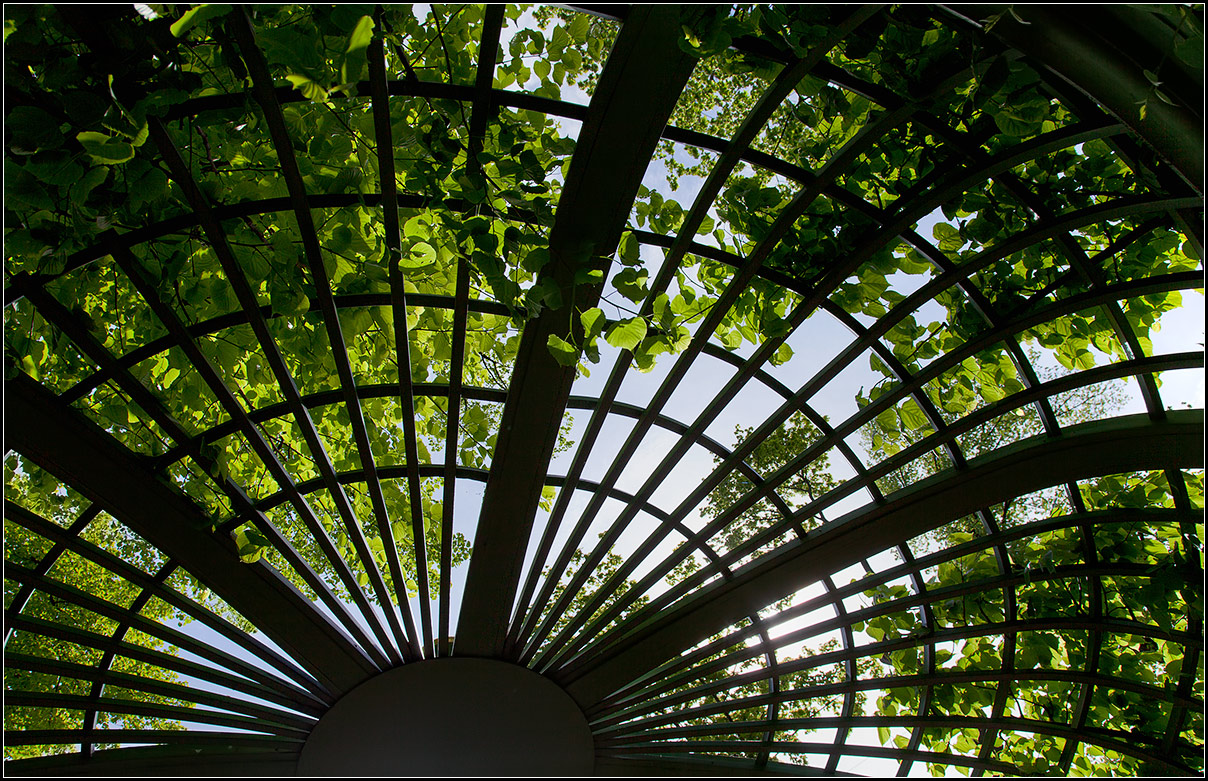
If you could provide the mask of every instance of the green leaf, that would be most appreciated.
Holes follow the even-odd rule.
[[[300,287],[290,284],[274,284],[270,282],[269,288],[271,308],[274,312],[281,315],[288,315],[305,313],[309,308],[309,302],[307,297]]]
[[[240,559],[245,563],[254,563],[260,559],[264,551],[270,544],[269,540],[262,534],[253,528],[244,528],[236,532],[234,539]]]
[[[573,366],[577,363],[579,355],[579,350],[572,344],[551,333],[547,341],[547,345],[550,352],[558,364],[567,367]]]
[[[131,188],[130,198],[132,208],[137,209],[144,204],[155,204],[164,200],[168,194],[169,184],[167,176],[160,169],[152,167],[137,182],[135,186]]]
[[[668,334],[665,338],[669,345],[669,351],[675,353],[681,352],[688,347],[691,341],[691,333],[685,326],[679,325],[674,328],[672,333]]]
[[[22,370],[36,381],[40,378],[40,373],[38,363],[30,356],[26,355],[21,357],[20,362]]]
[[[578,50],[574,48],[568,48],[564,50],[562,61],[568,71],[572,73],[576,73],[582,69],[582,57]]]
[[[408,237],[414,237],[422,239],[426,239],[431,236],[432,230],[427,217],[423,215],[418,215],[407,220],[403,226],[403,234]]]
[[[231,11],[232,6],[219,4],[208,4],[198,6],[185,13],[181,18],[171,25],[170,30],[173,36],[178,38],[182,37],[191,29],[202,22],[225,15]]]
[[[667,351],[665,347],[659,340],[645,338],[634,352],[635,364],[639,371],[644,373],[652,371],[655,366],[655,358],[659,353]]]
[[[565,28],[560,26],[555,28],[551,36],[548,47],[548,51],[551,56],[560,60],[563,51],[570,42],[570,36]]]
[[[606,323],[606,318],[599,306],[585,311],[580,314],[580,319],[584,328],[585,338],[589,340],[601,333]]]
[[[633,302],[641,302],[649,291],[646,284],[649,273],[646,269],[625,268],[613,277],[612,282],[617,291]]]
[[[350,37],[341,72],[341,81],[345,84],[355,83],[360,80],[366,66],[366,49],[371,41],[374,28],[374,20],[366,14],[359,19]]]
[[[548,263],[550,259],[550,255],[548,249],[544,247],[536,247],[529,251],[522,262],[522,266],[527,272],[536,273]]]
[[[1003,225],[991,212],[983,211],[978,217],[970,222],[966,227],[967,234],[979,244],[986,244],[1003,230]]]
[[[742,344],[743,338],[741,332],[735,329],[718,332],[718,337],[726,349],[732,351],[737,349]]]
[[[374,322],[369,309],[357,307],[340,310],[339,315],[341,330],[346,341],[350,343],[358,336],[367,332]]]
[[[927,426],[928,422],[925,415],[913,399],[908,399],[899,407],[899,416],[902,422],[904,430],[913,431],[921,429]]]
[[[400,261],[400,266],[414,270],[427,268],[435,263],[437,259],[437,251],[432,245],[426,242],[416,242],[411,246],[410,251],[404,254]]]
[[[591,22],[587,14],[581,13],[576,13],[571,23],[569,29],[570,36],[574,41],[582,43],[587,41],[589,31]]]
[[[623,264],[629,266],[640,264],[641,260],[640,255],[640,242],[632,232],[627,232],[623,234],[620,243],[620,258]]]
[[[574,284],[578,285],[582,284],[589,285],[599,284],[602,280],[604,272],[600,269],[584,268],[580,268],[576,270],[574,278]]]
[[[82,178],[71,187],[70,194],[72,203],[77,206],[83,206],[87,200],[92,190],[105,181],[109,173],[109,168],[105,166],[98,166],[88,170]]]
[[[526,293],[526,302],[528,302],[531,316],[535,313],[539,313],[542,308],[559,309],[562,305],[562,292],[555,280],[551,278],[546,278],[531,287]]]
[[[1012,104],[999,109],[994,114],[995,121],[1001,131],[1005,134],[1019,138],[1025,138],[1037,134],[1049,114],[1049,104],[1041,98],[1032,103]]]
[[[771,364],[775,366],[779,366],[788,362],[791,358],[793,354],[791,347],[787,344],[782,344],[775,352],[770,359]]]
[[[80,179],[85,169],[63,150],[36,153],[23,167],[18,167],[11,159],[5,160],[6,170],[11,166],[15,171],[29,173],[39,181],[61,187],[69,186]],[[17,182],[13,182],[7,194],[16,194]],[[9,174],[11,182],[19,177]]]
[[[635,317],[627,320],[620,321],[609,328],[605,340],[611,345],[618,348],[633,351],[641,344],[647,333],[647,323],[642,317]]]
[[[372,41],[372,35],[375,25],[373,18],[368,15],[363,15],[358,20],[354,29],[349,38],[349,43],[346,53],[364,52]]]
[[[311,101],[322,102],[327,100],[329,94],[327,89],[326,89],[309,77],[301,74],[291,73],[286,76],[287,80],[306,98]]]
[[[133,145],[113,138],[105,134],[92,131],[85,131],[77,134],[77,139],[96,163],[105,164],[115,164],[127,162],[133,158],[135,153]]]
[[[897,433],[899,429],[898,424],[899,419],[895,410],[891,408],[884,411],[877,415],[876,421],[882,428],[888,432],[892,432]]]
[[[933,236],[938,242],[938,248],[943,251],[949,253],[958,251],[964,246],[965,241],[958,230],[949,224],[940,222],[933,226]]]

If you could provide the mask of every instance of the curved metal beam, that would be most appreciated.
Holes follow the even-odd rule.
[[[208,533],[212,521],[197,506],[156,477],[136,455],[121,447],[95,424],[23,375],[4,382],[7,425],[5,447],[14,449],[88,497],[181,565],[259,628],[338,697],[378,671],[344,633],[314,608],[309,600],[275,570],[263,564],[241,565],[233,542]]]
[[[1126,523],[1156,524],[1185,522],[1187,518],[1168,510],[1139,509],[1130,508],[1053,518],[1003,530],[917,558],[912,565],[904,563],[877,571],[876,575],[837,587],[819,596],[798,603],[778,613],[770,623],[774,627],[780,627],[867,589],[906,577],[933,566],[1024,538],[1063,529]],[[755,657],[759,652],[744,643],[758,632],[748,626],[719,637],[661,667],[656,683],[636,689],[627,690],[619,697],[610,698],[606,706],[588,715],[595,721],[625,708],[626,718],[633,718],[630,709],[640,702],[650,703],[652,697],[670,692],[700,677]],[[786,645],[835,630],[856,621],[867,620],[871,613],[866,609],[848,614],[846,620],[833,619],[813,624],[801,630],[777,633],[778,643]],[[1084,564],[1058,568],[1055,577],[1079,577],[1090,572]],[[971,589],[1001,587],[1008,579],[1000,575],[997,579],[975,582]],[[863,655],[859,650],[834,656],[835,660],[843,661]],[[918,597],[911,597],[910,604],[918,604]],[[725,653],[735,647],[743,650]],[[886,603],[891,608],[900,602]]]
[[[573,310],[591,308],[600,295],[600,283],[576,284],[576,271],[600,267],[612,256],[653,151],[696,62],[672,43],[680,32],[678,8],[649,6],[634,9],[620,32],[594,92],[567,176],[549,243],[551,276],[567,303],[544,312],[524,328],[478,525],[475,547],[469,566],[455,654],[494,657],[504,650],[508,623],[531,529],[576,369],[557,364],[546,347],[550,336],[567,337],[568,323],[578,324]]]
[[[1156,57],[1144,66],[1125,57],[1117,44],[1122,33],[1127,41],[1127,51],[1142,51],[1137,38],[1144,36],[1147,19],[1137,15],[1120,24],[1104,26],[1087,20],[1086,13],[1059,7],[1033,5],[1008,7],[1003,5],[977,5],[945,9],[954,15],[977,25],[976,20],[997,17],[990,33],[1026,55],[1047,70],[1091,97],[1148,143],[1198,192],[1203,192],[1204,154],[1202,113],[1199,117],[1188,106],[1200,107],[1202,100],[1202,83],[1197,90],[1192,82],[1163,84],[1164,90],[1174,88],[1177,105],[1168,104],[1156,97],[1156,88],[1144,74],[1143,67],[1161,72],[1167,52],[1149,52]],[[1147,107],[1143,116],[1140,107],[1143,102]]]
[[[888,498],[884,504],[863,507],[762,558],[736,573],[733,580],[716,582],[683,599],[678,606],[646,621],[590,660],[573,662],[554,675],[585,710],[713,633],[820,578],[969,513],[1042,488],[1094,476],[1151,468],[1202,467],[1203,410],[1172,411],[1166,421],[1149,421],[1146,416],[1131,416],[1072,427],[1059,437],[1035,437],[972,460],[964,471],[940,473]]]

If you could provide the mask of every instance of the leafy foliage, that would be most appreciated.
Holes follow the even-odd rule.
[[[988,407],[1008,404],[1032,384],[1152,354],[1151,336],[1202,262],[1188,216],[1147,202],[1182,195],[1153,153],[1050,87],[1032,65],[997,45],[991,28],[969,33],[925,6],[887,6],[831,41],[855,9],[838,5],[683,7],[679,47],[699,60],[670,123],[702,144],[663,143],[608,269],[572,269],[576,285],[604,285],[598,307],[563,298],[547,244],[575,141],[566,124],[523,103],[496,105],[476,138],[472,104],[432,85],[476,85],[483,6],[151,6],[148,20],[127,15],[99,29],[121,57],[106,57],[68,11],[6,5],[6,280],[21,292],[5,309],[6,379],[23,373],[66,398],[229,530],[243,562],[268,561],[312,599],[319,599],[269,539],[233,506],[225,481],[241,486],[298,554],[347,603],[354,596],[278,479],[103,242],[144,230],[133,260],[255,422],[291,481],[304,484],[317,521],[365,589],[376,567],[394,593],[422,599],[416,550],[440,550],[446,488],[439,477],[422,480],[416,520],[405,479],[380,480],[394,551],[370,521],[378,514],[363,468],[406,468],[405,408],[390,388],[411,380],[419,464],[488,469],[500,427],[499,403],[462,398],[452,452],[445,452],[451,380],[480,391],[507,391],[524,324],[544,311],[568,309],[567,328],[543,345],[555,362],[584,372],[612,347],[644,372],[706,337],[730,352],[767,346],[767,363],[790,378],[817,370],[784,341],[812,310],[824,305],[866,340],[874,379],[856,403],[877,408],[858,436],[875,464]],[[807,726],[762,730],[773,747],[724,749],[745,757],[802,759],[794,746],[818,718],[856,719],[874,709],[880,743],[933,752],[930,769],[985,754],[1027,773],[1148,773],[1158,753],[1202,770],[1203,716],[1155,693],[1203,702],[1203,671],[1182,669],[1202,630],[1202,523],[1118,521],[1110,510],[1202,512],[1202,477],[1159,473],[1102,477],[989,508],[1001,531],[966,517],[911,544],[926,561],[913,580],[866,575],[834,586],[860,602],[849,637],[811,625],[771,641],[783,674],[749,645],[755,623],[715,636],[655,707],[663,725],[713,729],[699,739],[750,741],[750,729],[716,724],[767,720],[767,697],[786,690],[775,715]],[[493,87],[577,104],[591,97],[620,24],[571,10],[507,8]],[[695,206],[673,199],[677,186],[709,176],[716,158],[789,63],[816,52],[821,63],[792,86],[707,209],[675,270],[661,275],[661,240],[681,232]],[[5,466],[9,498],[46,519],[68,524],[81,510],[50,477],[15,455]],[[275,149],[263,117],[247,97],[251,69],[235,33],[247,13],[281,102],[292,149]],[[115,606],[131,603],[133,584],[74,553],[54,561],[48,577]],[[745,466],[762,478],[777,472],[823,436],[799,413],[752,449]],[[381,42],[389,80],[406,88],[388,104],[395,181],[382,182],[368,59]],[[1034,412],[1019,406],[957,440],[967,457],[1042,431]],[[326,199],[312,210],[321,257],[309,255],[285,199],[281,154],[294,154],[306,192]],[[239,274],[230,274],[195,218],[187,187],[164,155],[164,137],[219,218]],[[841,483],[824,455],[775,488],[789,510],[818,502]],[[707,541],[723,555],[782,521],[782,509],[765,498]],[[21,614],[104,635],[113,621],[40,591]],[[159,554],[104,515],[86,527],[91,540],[150,573]],[[1089,385],[1050,401],[1062,425],[1109,416],[1119,406],[1113,392]],[[19,631],[7,651],[93,666],[95,649]],[[950,453],[932,450],[877,478],[880,492],[898,491],[952,465]],[[1198,65],[1199,15],[1181,7],[1152,8],[1171,20],[1173,54],[1184,66]],[[19,706],[5,714],[15,729],[78,729],[81,711]],[[41,565],[50,543],[6,521],[6,557],[24,570]],[[551,628],[554,636],[625,563],[610,550]],[[757,487],[750,473],[732,472],[709,494],[701,515],[715,519]],[[97,356],[98,349],[129,370],[186,435],[175,438]],[[9,688],[87,694],[83,679],[11,671]],[[911,725],[915,716],[1012,719],[985,729]],[[456,345],[454,303],[459,269],[470,272],[464,344]],[[181,679],[163,667],[123,658],[111,668],[168,684]],[[97,726],[175,728],[172,719],[102,714]],[[383,228],[381,192],[400,193],[399,242]],[[627,584],[598,606],[597,615],[632,596],[617,622],[648,603]],[[275,355],[305,401],[320,447],[312,447]],[[333,294],[346,351],[336,356],[321,306]],[[246,290],[265,315],[272,344],[261,341],[240,304]],[[922,676],[1004,671],[1017,679],[947,684]],[[1122,687],[1026,674],[1031,670],[1089,673],[1130,683]],[[363,396],[355,406],[334,400],[344,360]],[[667,585],[686,583],[706,565],[685,550]],[[352,518],[322,481],[328,462],[343,479]],[[1051,735],[1038,725],[1089,725],[1079,742]],[[242,620],[191,583],[187,594],[238,624]],[[160,623],[186,620],[154,600],[141,614]],[[357,417],[368,423],[369,452],[348,444]],[[452,534],[452,566],[469,560],[469,540]],[[66,749],[53,746],[6,748],[11,758]],[[883,677],[898,679],[882,689],[842,687]],[[428,555],[427,581],[440,584],[439,556]],[[577,551],[567,573],[546,573],[561,583],[587,559]],[[361,557],[352,527],[358,518],[370,555]],[[793,597],[769,607],[768,616],[796,610]],[[160,694],[131,692],[144,703],[168,703]],[[802,522],[805,532],[828,521],[821,513]],[[922,376],[921,392],[905,393],[904,382]],[[1159,101],[1165,70],[1150,78]],[[404,583],[387,572],[397,554]],[[738,274],[757,257],[761,275]],[[392,296],[409,299],[397,321]]]
[[[11,630],[5,641],[5,654],[48,659],[86,669],[97,664],[110,637],[136,648],[165,652],[172,650],[164,640],[120,623],[102,610],[118,611],[138,599],[140,590],[125,573],[110,570],[95,558],[68,550],[52,555],[53,543],[6,515],[4,536],[6,555],[6,609],[12,609],[14,599],[23,598],[22,618],[67,627],[89,634],[101,645],[89,645],[35,629]],[[73,527],[88,503],[43,471],[14,453],[5,460],[7,496],[25,509],[61,527]],[[148,580],[163,564],[163,557],[111,516],[100,512],[78,532],[86,546],[91,545],[141,571]],[[174,704],[174,698],[156,691],[155,684],[184,684],[184,679],[175,671],[127,654],[116,655],[108,669],[151,686],[147,689],[106,686],[106,697],[151,704]],[[67,707],[16,705],[10,700],[5,712],[7,730],[79,729],[84,725],[85,711]],[[86,678],[73,678],[16,666],[6,670],[6,689],[11,693],[53,693],[88,696],[92,686]],[[95,728],[146,728],[181,729],[178,721],[108,710],[102,705],[94,716]],[[195,582],[187,582],[182,593],[237,624],[247,626],[244,620]],[[188,617],[161,599],[151,599],[140,612],[141,617],[152,622],[189,621]],[[14,570],[31,571],[48,565],[47,577],[59,587],[57,591],[21,589]],[[68,746],[6,745],[5,759],[15,759],[65,751]]]

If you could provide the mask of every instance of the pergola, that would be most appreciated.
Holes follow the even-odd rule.
[[[751,30],[694,6],[571,6],[550,22],[570,43],[615,30],[582,102],[502,80],[518,14],[496,5],[357,11],[347,46],[321,55],[357,76],[345,87],[284,77],[285,39],[338,12],[214,7],[169,31],[183,11],[143,20],[129,5],[26,11],[6,37],[9,149],[5,294],[6,757],[9,774],[806,774],[926,772],[1197,775],[1203,771],[1202,414],[1162,380],[1203,370],[1203,347],[1158,348],[1149,330],[1171,294],[1202,290],[1203,72],[1177,54],[1201,40],[1199,8],[1168,15],[1121,6],[849,6],[797,11]],[[708,56],[760,65],[729,136],[677,125]],[[547,181],[496,199],[492,186],[538,142],[500,138],[539,114],[575,140]],[[809,108],[835,144],[817,157],[774,152],[764,128],[808,104],[807,82],[847,97]],[[707,164],[674,220],[658,214],[652,160],[691,147]],[[60,215],[55,197],[81,185],[38,173],[63,150],[106,174]],[[1125,381],[1136,408],[1071,419],[1061,400]],[[758,177],[771,203],[758,227],[727,218],[722,199]],[[997,83],[1008,100],[1039,100],[1045,118],[952,107]],[[871,362],[889,380],[845,408],[822,402]],[[142,127],[139,139],[77,119],[77,94]],[[914,29],[938,52],[924,71],[886,75]],[[342,138],[367,172],[333,184],[320,159]],[[75,57],[79,84],[50,84],[37,60]],[[491,383],[469,334],[493,329],[500,346]],[[716,280],[709,307],[671,313],[706,273]],[[31,245],[53,223],[75,238],[68,253]],[[739,322],[751,295],[781,307],[751,327]],[[43,114],[66,142],[22,141]],[[918,319],[961,315],[916,333],[913,352],[898,347]],[[427,111],[463,119],[459,126],[406,126]],[[260,250],[289,255],[288,272],[254,266]],[[458,244],[437,223],[487,226]],[[312,109],[335,129],[300,138]],[[178,70],[200,73],[193,90],[165,86]],[[1008,216],[987,236],[972,225],[989,211]],[[832,346],[817,328],[824,319],[849,335]],[[1094,164],[1104,186],[1090,192],[1080,171]],[[945,208],[988,192],[991,206]],[[634,311],[609,308],[628,285]],[[261,156],[231,151],[241,133]],[[450,53],[455,18],[469,37]],[[471,416],[490,439],[468,441]],[[744,428],[727,442],[716,421]],[[96,206],[111,189],[124,204]]]

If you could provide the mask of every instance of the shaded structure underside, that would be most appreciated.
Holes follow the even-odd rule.
[[[728,138],[673,125],[702,65],[680,42],[688,22],[675,7],[582,7],[576,12],[618,27],[585,106],[496,85],[506,11],[492,6],[473,19],[464,74],[420,79],[387,15],[376,15],[359,98],[314,97],[280,85],[281,29],[239,7],[207,31],[247,91],[194,95],[148,117],[140,151],[165,178],[175,212],[100,233],[57,268],[10,273],[5,301],[48,336],[74,344],[74,364],[6,378],[6,450],[20,455],[5,501],[6,539],[27,535],[7,549],[6,667],[30,687],[8,689],[7,705],[84,714],[58,728],[9,729],[5,743],[73,752],[9,762],[13,774],[292,774],[314,724],[365,681],[445,656],[499,660],[526,667],[562,687],[588,720],[599,774],[845,773],[854,757],[892,760],[901,775],[929,764],[1017,774],[1126,759],[1151,772],[1196,774],[1202,711],[1202,410],[1168,410],[1158,375],[1202,368],[1202,352],[1154,352],[1132,304],[1202,287],[1202,268],[1167,263],[1127,275],[1128,249],[1168,232],[1185,259],[1201,252],[1202,132],[1193,74],[1180,73],[1141,119],[1127,112],[1145,87],[1146,60],[1095,67],[1119,47],[1118,25],[1082,27],[1067,11],[965,7],[897,20],[884,7],[842,7],[801,41],[743,30],[730,49],[768,69]],[[819,159],[776,157],[760,133],[785,105],[804,111],[807,78],[874,106]],[[501,141],[522,111],[582,124],[547,204],[530,180],[527,201],[483,195],[533,148]],[[947,30],[977,43],[894,85],[860,74],[857,35],[899,24]],[[955,89],[1016,78],[1025,66],[1057,120],[999,141],[1009,120],[937,115]],[[196,130],[206,116],[235,117],[258,140],[273,184],[218,201],[209,138]],[[344,192],[315,186],[319,138],[298,138],[301,114],[328,110],[363,150],[377,185]],[[66,23],[104,73],[135,73],[121,42],[162,49],[162,38],[113,9],[87,9]],[[646,182],[661,142],[701,149],[710,163],[690,206],[661,222]],[[1017,203],[1027,220],[971,243],[968,212],[934,243],[914,231],[952,201],[982,190]],[[1060,177],[1035,174],[1037,162],[1099,143],[1130,176],[1119,191],[1063,194]],[[750,241],[731,252],[709,236],[738,180],[754,171],[782,190],[760,226],[727,224]],[[1132,381],[1144,413],[1071,424],[1060,399],[1122,378]],[[1027,350],[1090,321],[1103,326],[1093,345],[1109,359],[1053,372]],[[185,307],[158,252],[182,235],[202,269],[215,312]],[[851,345],[781,368],[781,347],[820,313],[852,333]],[[858,362],[869,361],[891,380],[840,416],[818,411],[819,397]],[[608,378],[581,395],[573,350],[642,321],[631,347],[604,353]],[[942,325],[957,337],[926,359],[891,340],[941,304],[964,319]],[[880,303],[850,303],[870,267],[923,275]],[[647,395],[625,396],[646,338],[674,340]],[[1039,290],[1001,292],[988,280],[1017,259],[1056,269]],[[459,192],[412,191],[409,148],[431,153]],[[736,351],[732,316],[754,290],[770,301],[757,339]],[[255,233],[299,278],[297,290],[255,271],[243,241]],[[409,127],[405,112],[435,102],[463,119],[442,153],[439,126]],[[1140,739],[1091,716],[1144,700],[1154,721]],[[935,148],[912,169],[870,174],[898,137]],[[716,465],[668,504],[664,482],[698,450]],[[675,321],[671,300],[711,274],[718,280],[708,307]],[[1001,367],[962,410],[949,409],[963,367]],[[41,472],[75,514],[55,518],[20,486]],[[636,310],[593,325],[591,312],[629,284]],[[436,214],[463,225],[491,224],[443,253]],[[721,442],[712,423],[734,406],[749,406],[736,444]],[[1179,594],[1173,621],[1136,612],[1125,591],[1154,602]],[[96,519],[113,518],[149,555],[91,534]],[[114,80],[113,98],[131,107],[155,92],[133,78]],[[705,365],[722,378],[701,403],[682,403]],[[1020,520],[1010,512],[1044,494],[1063,507]],[[107,332],[124,320],[155,324],[130,345]],[[53,655],[32,636],[86,649],[88,662]],[[121,589],[77,587],[68,568],[111,578]],[[182,402],[165,368],[195,378],[196,402]],[[888,414],[898,445],[863,455]],[[358,241],[376,265],[353,272],[339,265]],[[852,182],[901,178],[892,202]],[[464,522],[464,486],[482,484],[481,507]],[[361,312],[385,346],[369,360]],[[511,340],[515,352],[489,366],[480,355]],[[809,431],[769,462],[763,454],[791,433]],[[48,603],[104,620],[57,620]],[[351,215],[347,242],[328,226],[334,215]],[[987,699],[973,711],[954,705],[977,688]],[[131,410],[125,424],[104,417],[114,400]],[[1052,637],[1050,659],[1037,658],[1035,637]],[[832,256],[812,261],[806,231]],[[1161,662],[1126,660],[1133,643]],[[89,291],[93,269],[114,279]],[[990,425],[990,447],[970,444]],[[979,21],[998,14],[994,37]]]

